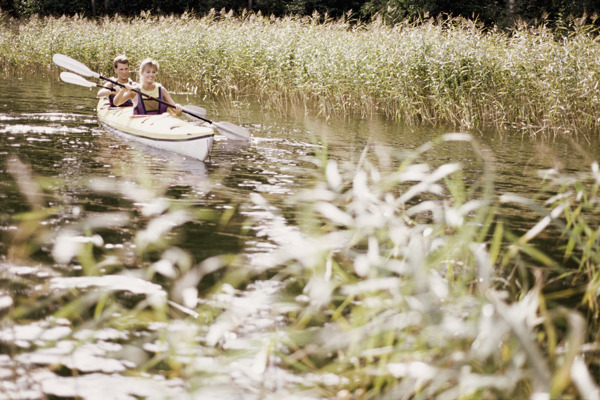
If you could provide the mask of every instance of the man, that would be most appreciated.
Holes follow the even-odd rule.
[[[130,69],[129,62],[126,56],[120,55],[114,59],[113,64],[116,77],[111,79],[123,84],[131,84],[132,82],[129,77]],[[103,88],[98,91],[97,96],[99,98],[106,97],[108,96],[111,107],[115,107],[113,100],[115,96],[122,88],[121,86],[113,84],[112,82],[108,82]],[[133,105],[132,101],[128,101],[118,106],[121,107],[131,106]]]

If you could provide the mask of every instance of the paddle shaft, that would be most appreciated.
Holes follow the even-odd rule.
[[[112,92],[113,92],[117,91],[113,88],[108,88],[105,86],[99,84],[95,84],[95,86],[101,88],[108,89]]]

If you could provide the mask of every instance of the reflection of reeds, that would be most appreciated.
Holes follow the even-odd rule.
[[[147,185],[133,183],[144,179],[90,180],[89,190],[131,205],[131,211],[98,215],[81,210],[60,228],[46,222],[62,208],[45,208],[44,191],[35,189],[36,179],[13,158],[11,173],[29,200],[32,211],[15,216],[16,221],[27,221],[12,230],[9,246],[35,248],[38,252],[7,250],[14,258],[1,265],[6,289],[0,293],[3,326],[37,324],[51,331],[59,324],[63,335],[98,346],[136,348],[134,363],[124,363],[125,377],[161,375],[184,379],[197,398],[237,398],[235,394],[267,392],[283,396],[301,393],[303,398],[434,398],[438,399],[527,398],[596,398],[598,391],[589,371],[597,367],[598,261],[598,214],[600,174],[595,162],[590,173],[570,177],[548,170],[541,178],[552,197],[543,202],[507,194],[498,199],[493,190],[493,161],[468,134],[447,134],[407,155],[382,155],[386,165],[396,162],[398,169],[382,173],[366,149],[357,166],[327,159],[325,152],[313,160],[319,166],[314,185],[286,201],[283,209],[255,193],[245,206],[277,216],[294,215],[293,230],[276,224],[271,231],[262,226],[261,239],[272,243],[258,266],[239,256],[218,255],[199,262],[174,243],[183,224],[197,219],[223,222],[231,217],[216,210],[194,210]],[[475,181],[464,180],[458,162],[432,166],[422,162],[422,155],[441,145],[473,152],[483,174]],[[501,202],[517,202],[540,213],[540,221],[521,237],[512,238],[497,211]],[[548,239],[565,254],[557,261],[537,248],[536,240],[551,227],[558,228],[564,236]],[[31,347],[11,342],[5,328],[0,339],[14,353],[36,355],[39,346],[54,346],[40,339]],[[37,274],[19,275],[13,272],[33,259],[56,260],[43,267],[35,260]],[[126,227],[131,232],[118,243],[105,244],[112,231]],[[89,338],[90,330],[119,329],[108,338]],[[52,271],[50,284],[40,285],[42,268]],[[57,357],[63,377],[72,365]],[[16,369],[25,357],[12,360]],[[113,353],[100,353],[109,360]],[[61,320],[47,319],[49,313]]]
[[[196,19],[188,15],[178,17],[156,17],[145,14],[132,19],[117,17],[94,20],[75,17],[39,18],[11,22],[5,15],[0,26],[0,68],[21,72],[41,67],[46,71],[53,53],[67,54],[104,73],[111,73],[110,62],[116,54],[127,53],[135,67],[144,57],[151,56],[161,61],[160,79],[175,90],[205,93],[235,98],[250,96],[274,107],[285,107],[290,101],[329,114],[344,112],[368,115],[377,111],[408,123],[449,123],[468,128],[484,125],[511,126],[533,130],[577,131],[597,128],[600,120],[600,104],[597,87],[600,76],[600,50],[592,30],[580,20],[574,22],[568,35],[545,26],[519,27],[509,33],[482,28],[472,21],[462,19],[432,20],[415,25],[402,24],[391,27],[376,23],[352,25],[342,20],[319,23],[318,19],[290,17],[275,19],[251,14],[237,17],[222,13]]]

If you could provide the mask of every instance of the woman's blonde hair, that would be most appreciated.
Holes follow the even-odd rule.
[[[141,79],[142,73],[144,70],[152,68],[158,72],[159,66],[158,62],[152,58],[148,58],[141,62],[139,73],[140,71],[140,81]]]

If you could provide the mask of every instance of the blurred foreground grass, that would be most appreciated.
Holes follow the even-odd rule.
[[[184,207],[138,177],[122,177],[120,182],[90,179],[89,189],[131,203],[131,212],[97,214],[72,210],[55,196],[47,178],[36,177],[16,158],[9,159],[9,169],[31,210],[14,216],[11,229],[6,230],[7,255],[0,264],[3,287],[0,298],[2,316],[0,368],[4,371],[0,391],[18,396],[30,391],[44,396],[97,398],[105,393],[153,398],[241,398],[417,399],[598,398],[598,295],[600,291],[598,221],[600,171],[594,162],[587,173],[571,176],[552,170],[540,172],[540,198],[529,199],[506,193],[499,197],[495,194],[493,160],[469,134],[447,134],[408,153],[389,155],[382,148],[367,149],[357,165],[329,159],[325,152],[315,155],[315,185],[290,199],[287,210],[279,209],[257,193],[240,206],[266,207],[296,222],[285,234],[268,237],[274,249],[265,252],[261,268],[250,268],[243,252],[198,260],[177,245],[177,233],[190,221],[222,221],[221,211]],[[459,162],[432,166],[422,161],[422,155],[442,144],[470,148],[481,167],[481,177],[469,183],[463,179]],[[507,202],[539,212],[539,220],[524,236],[513,235],[498,211]],[[52,226],[53,215],[71,213],[66,226]],[[382,173],[378,163],[394,164],[393,173]],[[540,241],[541,235],[550,230],[559,232]],[[120,231],[121,242],[115,244],[113,232]],[[139,222],[131,229],[131,218],[135,215]]]

